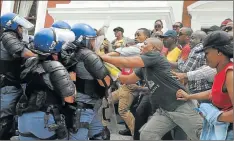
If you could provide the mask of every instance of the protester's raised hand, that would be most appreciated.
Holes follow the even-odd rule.
[[[177,100],[181,100],[186,101],[189,99],[189,94],[187,94],[184,90],[180,89],[179,89],[176,94]]]

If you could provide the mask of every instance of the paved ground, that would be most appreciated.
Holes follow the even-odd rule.
[[[111,140],[132,140],[132,137],[130,136],[125,136],[119,135],[119,134],[115,132],[116,133],[111,133]],[[124,125],[118,125],[118,127],[120,130],[125,128]],[[12,137],[11,140],[15,140],[15,141],[19,140],[18,137]]]
[[[132,137],[130,136],[123,136],[119,134],[118,135],[118,131],[117,133],[115,132],[116,133],[111,133],[111,140],[132,140]],[[125,126],[123,125],[118,124],[118,129],[121,130],[125,129]]]

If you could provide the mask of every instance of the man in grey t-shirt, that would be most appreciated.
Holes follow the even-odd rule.
[[[176,126],[180,126],[192,140],[199,140],[200,132],[202,128],[202,119],[199,114],[194,111],[197,106],[195,101],[180,102],[176,98],[176,92],[180,89],[186,90],[182,84],[177,80],[173,77],[170,71],[170,65],[166,59],[157,50],[157,48],[163,48],[163,43],[159,39],[149,38],[144,43],[144,45],[141,49],[141,55],[133,57],[111,57],[106,55],[100,56],[104,61],[112,64],[118,67],[127,67],[138,68],[131,75],[125,76],[120,75],[119,79],[122,83],[129,84],[134,83],[139,80],[145,80],[150,91],[150,98],[152,107],[155,107],[155,103],[160,107],[142,129],[140,137],[141,140],[160,140],[163,136],[165,134]]]

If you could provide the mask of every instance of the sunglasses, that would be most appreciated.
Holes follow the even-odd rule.
[[[230,26],[226,27],[225,26],[224,31],[226,31],[227,32],[232,30],[232,27]]]
[[[153,27],[157,28],[161,28],[162,26],[158,24]]]

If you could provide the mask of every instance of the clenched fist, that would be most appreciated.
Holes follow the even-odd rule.
[[[181,100],[185,101],[189,100],[189,94],[184,91],[185,90],[179,89],[176,94],[177,100]]]

